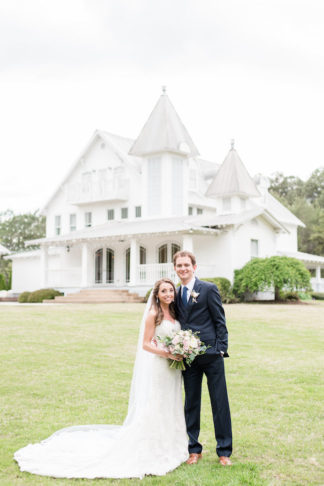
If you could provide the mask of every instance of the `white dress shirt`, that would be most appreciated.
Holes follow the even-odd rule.
[[[185,285],[182,284],[181,287],[181,297],[183,294],[183,288],[186,287],[187,287],[188,291],[187,292],[187,301],[189,301],[190,295],[193,289],[195,283],[196,277],[194,276],[191,280],[190,282],[189,282]]]

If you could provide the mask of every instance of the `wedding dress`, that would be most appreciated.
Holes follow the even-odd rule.
[[[143,350],[142,345],[145,319],[150,305],[150,300],[142,319],[130,395],[128,413],[123,425],[94,425],[74,426],[62,429],[56,432],[47,439],[37,444],[30,444],[16,452],[14,456],[21,470],[40,475],[64,478],[142,478],[146,475],[164,475],[177,467],[188,458],[188,445],[182,399],[182,380],[181,371],[169,368],[168,360],[157,355]],[[155,335],[165,336],[180,328],[180,323],[164,320],[156,328]]]

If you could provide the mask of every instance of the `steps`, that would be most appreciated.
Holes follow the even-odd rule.
[[[51,300],[46,299],[42,302],[46,303],[141,303],[145,300],[136,293],[131,293],[127,290],[109,289],[82,289],[77,293],[69,294],[65,296],[58,296]]]

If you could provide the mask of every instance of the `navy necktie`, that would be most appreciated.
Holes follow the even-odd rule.
[[[188,303],[187,297],[187,293],[188,289],[185,285],[183,288],[182,295],[182,301],[184,306],[186,307]]]

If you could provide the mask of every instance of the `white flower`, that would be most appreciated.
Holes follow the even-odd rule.
[[[192,302],[197,303],[197,299],[199,295],[199,293],[198,293],[193,290],[192,290],[191,294],[190,294],[192,298]]]

